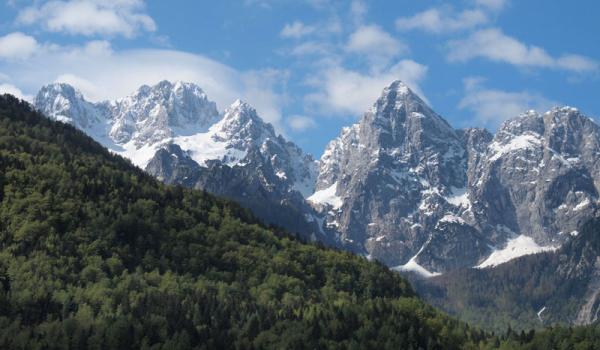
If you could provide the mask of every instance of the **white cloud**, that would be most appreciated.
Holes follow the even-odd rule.
[[[39,24],[46,30],[53,32],[61,32],[71,34],[79,34],[88,36],[101,35],[122,35],[126,37],[132,37],[141,31],[156,31],[156,25],[153,19],[145,13],[143,0],[118,0],[114,1],[92,0],[70,0],[66,1],[52,0],[46,2],[41,5],[37,4],[27,7],[19,12],[17,23],[32,25]]]
[[[488,18],[485,12],[479,9],[469,10],[465,10],[455,14],[451,9],[447,7],[441,8],[432,8],[417,14],[411,17],[398,18],[395,23],[397,30],[412,30],[417,29],[432,33],[444,33],[472,28],[488,22]]]
[[[13,85],[7,83],[3,83],[1,84],[0,85],[0,95],[5,94],[10,94],[18,98],[28,101],[32,101],[32,96],[24,94],[20,89]]]
[[[560,68],[577,72],[593,71],[598,70],[600,64],[596,61],[587,57],[572,54],[568,54],[560,57],[556,60],[556,66]]]
[[[314,41],[306,41],[295,46],[288,52],[292,55],[298,56],[313,55],[327,55],[330,51],[329,45],[322,42]]]
[[[279,36],[286,38],[297,38],[295,39],[301,38],[314,32],[316,27],[306,25],[300,21],[295,21],[292,23],[287,23],[281,31]]]
[[[14,32],[1,37],[0,38],[0,58],[17,59],[26,58],[32,55],[39,47],[36,39],[20,32]]]
[[[288,124],[293,130],[298,131],[303,131],[316,127],[316,122],[311,118],[306,116],[300,115],[294,115],[287,118],[287,122]]]
[[[287,103],[286,88],[287,82],[289,79],[289,72],[275,69],[263,69],[261,70],[254,70],[246,72],[240,72],[243,85],[243,90],[239,92],[243,95],[243,99],[249,102],[257,111],[264,120],[271,123],[280,132],[284,131],[281,124],[282,107]]]
[[[479,77],[471,77],[464,79],[465,91],[465,97],[459,102],[459,108],[469,110],[473,112],[478,122],[484,126],[492,127],[496,127],[502,122],[510,118],[513,118],[528,110],[534,109],[540,111],[545,111],[558,104],[558,103],[548,99],[538,93],[526,91],[513,92],[486,88],[482,85],[484,79]]]
[[[361,54],[366,56],[372,63],[378,66],[385,65],[394,57],[400,54],[408,52],[408,47],[403,43],[392,36],[377,25],[365,25],[358,27],[350,36],[346,48],[348,52]]]
[[[542,48],[535,46],[527,45],[512,37],[506,35],[499,29],[492,28],[477,31],[473,33],[465,39],[452,41],[449,44],[448,60],[453,61],[464,62],[477,57],[481,57],[489,59],[496,62],[504,62],[518,66],[533,67],[539,67],[563,69],[578,72],[594,70],[598,69],[598,62],[582,56],[568,54],[557,58],[553,57]]]
[[[311,77],[309,83],[319,91],[306,96],[306,102],[317,107],[323,112],[344,115],[358,116],[367,110],[376,100],[384,87],[399,79],[405,82],[414,91],[424,98],[419,86],[420,81],[424,78],[427,72],[427,67],[411,60],[403,60],[389,68],[376,73],[367,74],[334,66],[327,68]]]
[[[87,98],[93,101],[119,98],[128,95],[144,84],[154,84],[164,79],[185,81],[197,83],[218,106],[221,111],[238,98],[242,98],[255,107],[261,116],[280,130],[281,111],[286,100],[283,91],[288,73],[274,70],[240,71],[203,56],[175,50],[151,49],[139,49],[118,51],[110,49],[106,42],[94,41],[80,47],[54,47],[46,50],[43,55],[35,55],[26,60],[0,62],[0,71],[10,75],[11,84],[30,94],[35,94],[42,85],[55,81],[67,82],[80,89]]]
[[[514,38],[508,36],[498,29],[485,29],[473,33],[467,39],[452,41],[449,44],[450,49],[449,56],[450,61],[466,61],[476,57],[484,57],[496,61],[502,61],[516,65],[541,66],[552,66],[553,60],[547,52],[541,48],[536,46],[528,46]]]
[[[61,74],[53,81],[56,83],[65,83],[75,87],[85,95],[83,96],[97,96],[101,95],[101,91],[99,91],[96,85],[90,81],[80,77],[73,74]]]

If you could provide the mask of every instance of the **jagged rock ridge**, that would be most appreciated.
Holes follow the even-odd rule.
[[[264,220],[315,239],[328,240],[319,227],[315,211],[305,202],[304,197],[313,192],[317,170],[315,161],[298,147],[277,134],[272,125],[265,123],[251,106],[241,100],[236,101],[221,114],[217,110],[216,106],[197,85],[189,83],[163,81],[153,86],[143,86],[130,96],[113,101],[91,103],[72,87],[65,84],[54,84],[43,87],[35,99],[36,108],[52,118],[73,124],[86,132],[114,152],[129,158],[134,163],[164,181],[204,189],[213,193],[234,199],[251,209]]]
[[[543,114],[531,111],[504,123],[495,136],[482,129],[455,130],[402,82],[397,81],[387,87],[371,109],[367,111],[359,123],[343,129],[339,137],[328,145],[321,160],[315,195],[308,198],[325,216],[325,226],[336,228],[341,240],[363,250],[364,254],[392,266],[430,276],[458,267],[493,266],[523,254],[555,249],[566,241],[584,221],[592,217],[598,202],[600,134],[596,123],[572,107],[555,108]]]

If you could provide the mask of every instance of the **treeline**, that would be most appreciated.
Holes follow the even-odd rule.
[[[573,347],[599,338],[595,328],[547,330],[549,336],[537,333],[494,336],[449,317],[422,302],[405,280],[382,265],[353,255],[302,242],[287,234],[258,224],[248,212],[237,205],[202,192],[163,185],[119,157],[113,155],[73,127],[43,118],[25,103],[6,95],[0,97],[0,349],[339,349],[449,349],[534,348],[558,334]]]

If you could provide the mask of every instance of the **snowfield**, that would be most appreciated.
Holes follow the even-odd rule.
[[[548,251],[556,250],[558,247],[548,246],[544,247],[539,245],[530,237],[524,235],[520,235],[515,238],[509,240],[504,248],[495,251],[484,261],[475,267],[478,268],[482,268],[493,267],[509,261],[518,257]]]

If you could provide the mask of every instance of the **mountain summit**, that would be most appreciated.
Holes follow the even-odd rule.
[[[42,88],[34,100],[35,107],[51,118],[72,124],[85,131],[110,149],[131,159],[134,164],[144,168],[158,145],[167,142],[174,136],[191,134],[205,131],[220,118],[214,102],[208,100],[206,95],[196,84],[162,81],[153,86],[144,85],[131,95],[117,100],[94,103],[85,100],[82,94],[67,84],[59,83],[48,85]]]
[[[370,257],[383,261],[392,266],[401,265],[421,254],[434,254],[426,248],[436,243],[444,233],[440,229],[464,232],[454,226],[463,226],[463,221],[458,219],[461,210],[467,210],[465,203],[453,199],[463,193],[466,185],[466,151],[458,133],[402,82],[396,81],[386,88],[370,110],[366,112],[359,123],[342,131],[341,136],[329,144],[321,161],[321,170],[318,177],[317,190],[333,192],[339,199],[337,207],[327,211],[326,223],[335,225],[343,241],[363,248]],[[464,254],[472,254],[470,261],[475,264],[487,250],[487,246],[469,230],[467,234],[451,238],[458,241],[452,244],[469,245],[469,252],[447,252],[431,258],[447,261],[459,259],[464,263]],[[320,196],[312,196],[313,202],[320,208],[323,204],[316,200]]]
[[[324,217],[324,225],[334,229],[340,241],[372,258],[405,271],[412,271],[427,277],[459,267],[485,267],[494,266],[518,256],[557,248],[571,236],[577,234],[577,228],[594,214],[598,201],[598,161],[600,137],[598,124],[572,107],[560,107],[542,114],[532,111],[505,122],[495,136],[482,129],[455,130],[402,82],[396,80],[386,88],[358,124],[343,129],[339,137],[329,143],[321,159],[315,194],[307,198]]]
[[[112,151],[125,157],[151,174],[168,183],[177,183],[206,190],[219,195],[234,199],[251,209],[265,221],[282,226],[315,239],[328,240],[318,227],[313,210],[303,198],[313,193],[318,164],[297,146],[276,133],[272,125],[263,121],[253,107],[238,99],[221,114],[200,87],[191,83],[162,81],[152,86],[144,85],[131,95],[117,100],[94,103],[85,100],[82,94],[67,84],[53,84],[43,87],[35,99],[35,107],[51,118],[72,124],[86,132]]]

